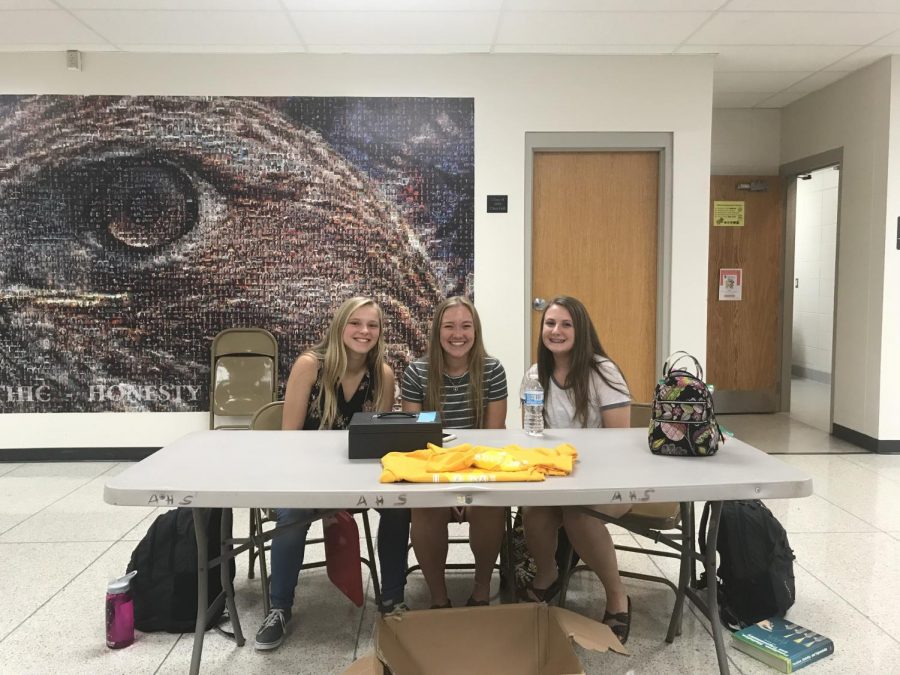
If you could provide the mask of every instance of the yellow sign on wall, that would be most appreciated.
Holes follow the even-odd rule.
[[[745,201],[714,201],[714,205],[713,222],[714,226],[731,227],[743,227],[745,219]]]

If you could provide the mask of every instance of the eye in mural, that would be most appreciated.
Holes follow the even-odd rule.
[[[209,345],[216,332],[232,326],[260,326],[274,332],[280,346],[283,375],[301,350],[318,340],[335,306],[355,294],[374,296],[385,310],[389,357],[396,368],[424,351],[432,307],[448,294],[471,292],[473,253],[473,109],[471,99],[246,98],[6,96],[0,104],[0,412],[32,412],[135,410],[182,411],[207,409]]]

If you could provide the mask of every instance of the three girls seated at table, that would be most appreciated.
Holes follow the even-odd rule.
[[[322,341],[296,360],[286,386],[283,429],[345,429],[354,413],[365,410],[389,411],[393,403],[395,375],[385,361],[381,310],[371,298],[353,298],[340,305]],[[504,428],[507,409],[507,383],[503,366],[485,351],[479,317],[474,305],[466,298],[452,297],[436,307],[426,356],[412,362],[404,371],[401,388],[402,409],[406,411],[440,410],[444,428]],[[548,304],[542,317],[538,361],[530,369],[545,389],[545,418],[547,427],[628,427],[630,397],[621,371],[605,353],[583,303],[562,295]],[[558,528],[564,527],[576,552],[597,574],[606,592],[607,604],[604,620],[624,643],[629,634],[631,607],[620,578],[612,540],[604,522],[568,507],[530,507],[524,510],[525,539],[536,565],[536,574],[526,593],[528,600],[549,602],[558,590],[556,551]],[[429,589],[432,609],[450,607],[444,573],[448,549],[447,529],[450,522],[468,520],[470,544],[475,560],[474,585],[466,604],[470,606],[488,605],[493,567],[501,547],[505,518],[504,509],[497,507],[468,507],[464,509],[412,509],[411,541]],[[308,525],[298,525],[272,540],[270,611],[256,635],[256,649],[274,649],[282,643],[291,618],[294,593],[302,563]],[[403,509],[384,509],[379,522],[378,545],[384,612],[403,607],[411,512]],[[314,511],[306,509],[277,509],[278,526],[314,517]],[[615,517],[625,514],[629,506],[594,506],[596,510]]]

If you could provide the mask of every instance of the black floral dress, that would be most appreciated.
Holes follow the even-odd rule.
[[[364,374],[356,391],[348,402],[345,398],[343,388],[339,382],[336,388],[337,404],[337,415],[330,429],[339,430],[347,428],[354,413],[374,410],[374,402],[376,395],[371,386],[372,381],[371,372],[367,370]],[[307,408],[307,412],[302,429],[307,430],[319,430],[324,408],[324,396],[317,406],[316,402],[322,385],[323,371],[323,365],[320,360],[316,380],[311,390]]]

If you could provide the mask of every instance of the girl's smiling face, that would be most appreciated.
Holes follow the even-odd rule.
[[[474,345],[475,341],[475,327],[472,315],[468,308],[462,305],[453,305],[444,311],[440,325],[440,345],[447,356],[457,359],[465,358]]]
[[[575,332],[572,317],[569,310],[559,305],[552,305],[545,311],[542,329],[542,340],[544,345],[554,356],[569,353],[574,348]]]
[[[342,334],[343,343],[348,351],[365,355],[377,344],[381,328],[378,310],[370,304],[358,308],[350,316]]]

